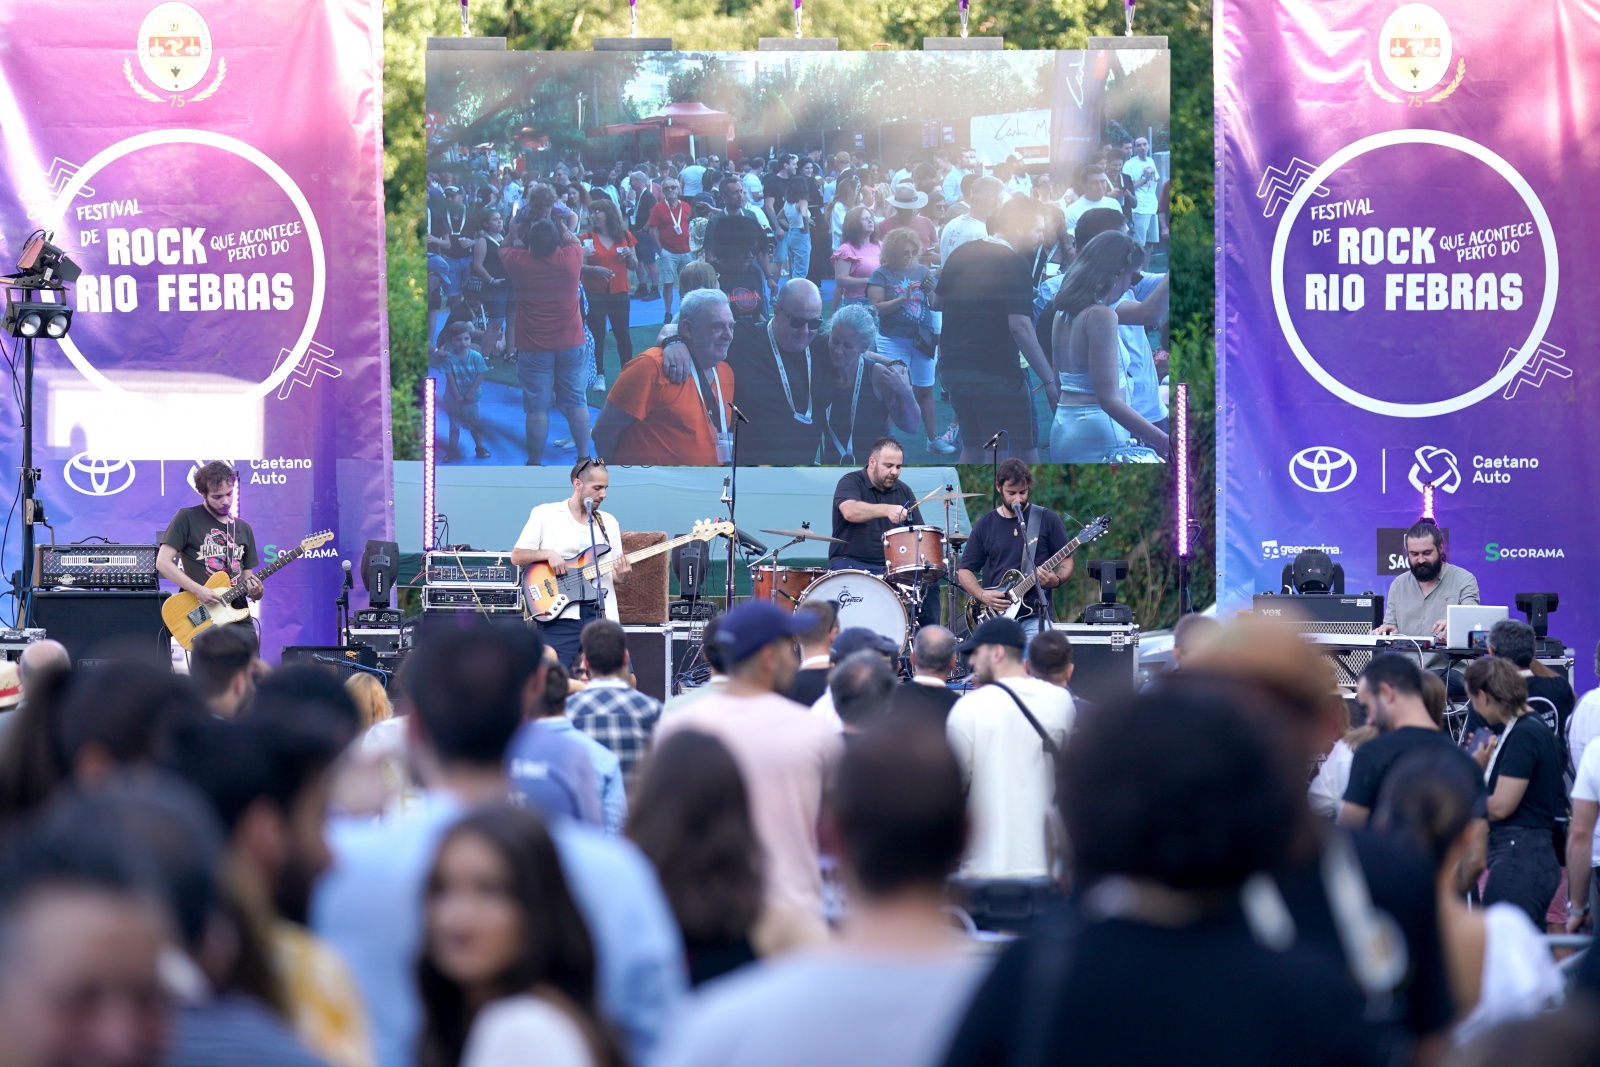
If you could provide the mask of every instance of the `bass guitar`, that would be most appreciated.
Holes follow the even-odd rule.
[[[1010,602],[1005,610],[992,609],[977,599],[970,600],[967,610],[968,624],[973,628],[990,618],[1001,617],[1016,619],[1030,617],[1034,612],[1024,606],[1025,595],[1036,585],[1038,571],[1024,576],[1018,569],[1006,571],[997,585],[984,588],[1006,594]],[[1038,564],[1038,569],[1051,570],[1059,566],[1080,547],[1102,536],[1109,527],[1109,516],[1102,515],[1088,524],[1066,546],[1046,560]]]
[[[172,636],[185,651],[190,650],[194,637],[199,633],[214,626],[228,624],[249,618],[249,607],[235,608],[233,602],[245,596],[246,580],[242,573],[237,579],[231,579],[226,571],[218,571],[209,577],[204,585],[220,594],[221,602],[211,605],[204,604],[192,593],[182,591],[168,598],[161,608],[163,620]],[[263,581],[294,560],[332,540],[334,533],[330,530],[314,534],[302,540],[296,548],[279,554],[273,562],[255,573],[255,577]]]
[[[612,546],[602,545],[565,559],[567,572],[558,577],[550,564],[539,561],[526,567],[521,578],[526,614],[541,623],[553,620],[571,604],[595,599],[595,579],[614,570],[620,557],[631,564],[669,551],[690,541],[707,541],[718,536],[733,536],[736,530],[731,522],[706,519],[696,523],[692,532],[617,558],[600,558],[610,553]]]

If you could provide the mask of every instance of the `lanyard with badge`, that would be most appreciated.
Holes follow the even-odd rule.
[[[712,423],[707,406],[699,369],[695,368],[692,375],[700,400],[700,408],[705,415],[714,440],[719,464],[729,462],[731,458],[731,436],[727,427],[727,414],[720,384],[720,376],[712,369],[712,382],[718,403],[717,407],[721,428],[719,433],[716,423]]]
[[[858,403],[865,369],[867,362],[864,357],[859,360],[853,391],[850,412],[849,439],[842,444],[831,422],[831,416],[828,422],[829,434],[839,453],[841,462],[853,462],[853,443]]]
[[[802,415],[795,404],[787,371],[776,342],[771,320],[769,320],[766,329],[770,347],[773,354],[784,393],[794,418],[800,424],[810,426],[813,420],[814,398],[808,393],[808,402],[806,412]],[[806,358],[807,380],[809,384],[812,376],[812,360],[810,346],[805,349]]]
[[[671,204],[664,203],[675,233],[681,235],[683,231],[683,221],[687,219],[690,210],[686,202],[680,201],[680,206],[684,209],[681,216],[674,210]]]

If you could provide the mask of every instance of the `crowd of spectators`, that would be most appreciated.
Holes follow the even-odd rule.
[[[461,457],[460,429],[471,432],[477,459],[495,453],[478,395],[499,364],[513,372],[525,414],[521,444],[530,465],[606,453],[615,443],[591,439],[595,408],[646,419],[652,394],[691,383],[716,435],[720,407],[736,400],[742,410],[789,400],[789,416],[801,420],[801,397],[822,405],[808,431],[760,462],[853,462],[851,440],[872,441],[894,426],[920,435],[927,453],[981,462],[984,442],[1000,431],[1023,461],[1114,462],[1156,460],[1165,456],[1165,274],[1146,270],[1166,241],[1165,183],[1146,137],[1111,142],[1071,167],[981,158],[957,145],[881,163],[854,152],[689,157],[593,163],[581,154],[482,146],[442,149],[430,166],[427,215],[429,338],[449,426],[447,459]],[[786,310],[783,292],[802,282],[823,295],[787,348],[774,336],[760,355],[774,372],[732,382],[720,403],[706,390],[714,382],[694,354],[674,344],[697,288],[724,293],[734,322],[760,333]],[[810,369],[805,356],[853,306],[854,365]],[[727,462],[702,455],[703,444],[667,434],[689,452],[664,451],[655,463]],[[648,302],[652,335],[635,340],[635,310]],[[1091,258],[1079,253],[1109,229],[1122,235]],[[898,379],[860,380],[868,367],[897,370]],[[551,441],[551,412],[565,418],[567,437]],[[636,355],[664,354],[631,370]],[[1043,395],[1050,411],[1041,419],[1034,398]]]

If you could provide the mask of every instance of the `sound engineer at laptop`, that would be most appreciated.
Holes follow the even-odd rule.
[[[1452,605],[1477,605],[1480,601],[1477,579],[1470,572],[1447,561],[1442,534],[1435,523],[1425,518],[1406,531],[1405,541],[1409,570],[1394,579],[1388,592],[1383,623],[1374,632],[1378,634],[1430,635],[1441,644],[1445,638],[1447,609]],[[1443,671],[1449,659],[1440,653],[1424,654],[1422,666],[1428,670]]]

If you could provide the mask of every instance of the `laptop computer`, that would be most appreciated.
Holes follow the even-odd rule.
[[[1509,609],[1504,606],[1464,605],[1449,605],[1447,609],[1446,621],[1447,625],[1446,643],[1449,648],[1466,648],[1470,646],[1470,636],[1473,631],[1488,631],[1495,623],[1508,617]]]

